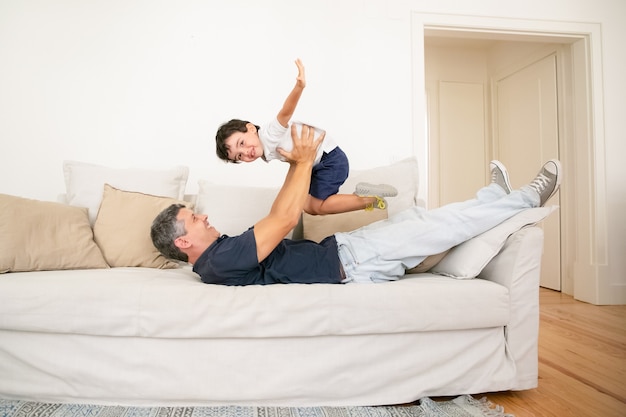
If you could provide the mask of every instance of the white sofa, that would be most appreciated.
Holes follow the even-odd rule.
[[[115,199],[127,213],[135,208],[147,209],[134,199],[148,199],[153,196],[115,189],[96,198],[100,212],[89,220],[88,211],[71,205],[76,195],[65,168],[68,204],[31,201],[5,195],[0,200],[0,230],[3,243],[19,232],[19,216],[41,204],[47,213],[64,212],[58,219],[47,217],[46,222],[58,222],[57,230],[71,224],[74,230],[58,232],[67,238],[67,233],[77,234],[75,221],[62,221],[71,207],[82,215],[94,239],[80,242],[81,261],[58,253],[65,240],[28,256],[5,245],[0,255],[0,303],[0,397],[56,402],[140,405],[372,405],[406,403],[425,396],[441,396],[536,388],[537,384],[538,288],[543,236],[541,228],[527,225],[538,221],[550,211],[538,213],[539,217],[517,218],[452,250],[431,272],[409,274],[405,279],[384,284],[312,285],[301,284],[235,287],[202,284],[188,265],[117,266],[137,244],[123,240],[134,236],[128,224],[121,224],[115,233],[103,230],[117,225],[110,204]],[[257,204],[224,212],[213,204],[207,212],[219,229],[221,215],[228,227],[244,229],[252,224],[246,216],[258,216],[272,198],[270,191],[239,193],[202,183],[195,204],[203,210],[203,198],[216,198],[221,191],[252,199]],[[414,159],[390,166],[354,173],[345,185],[352,188],[354,181],[375,178],[390,182],[411,173],[415,180],[398,183],[402,196],[388,200],[391,212],[416,199],[416,170]],[[353,227],[348,218],[365,224],[374,218],[360,212],[337,222],[334,218],[303,218],[301,233],[308,237],[328,227]],[[98,248],[106,263],[80,264],[97,253]],[[53,258],[63,258],[61,264],[47,265],[44,260],[54,248]],[[41,231],[29,230],[31,240],[43,240]],[[86,200],[79,203],[86,207],[93,203]],[[460,262],[470,254],[470,262]]]

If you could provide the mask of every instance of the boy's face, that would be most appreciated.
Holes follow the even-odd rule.
[[[228,151],[228,159],[234,161],[247,162],[251,162],[263,156],[263,148],[257,132],[256,127],[251,123],[247,123],[247,132],[235,132],[225,140],[225,144]]]

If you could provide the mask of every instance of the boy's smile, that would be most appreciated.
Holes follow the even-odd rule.
[[[225,140],[225,144],[228,151],[228,158],[233,161],[240,162],[252,162],[262,156],[263,156],[263,147],[259,138],[256,128],[252,123],[247,123],[247,132],[235,132]]]

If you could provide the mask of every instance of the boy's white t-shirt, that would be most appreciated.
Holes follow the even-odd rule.
[[[263,146],[264,152],[263,158],[267,162],[276,159],[286,161],[277,151],[278,147],[282,148],[287,151],[291,151],[293,147],[293,142],[291,136],[291,125],[295,124],[300,135],[302,125],[305,124],[311,126],[307,123],[296,121],[290,122],[287,128],[283,127],[275,117],[272,121],[262,127],[259,131],[259,137]],[[314,164],[320,163],[323,152],[328,153],[337,147],[336,141],[327,135],[318,150]],[[323,132],[323,130],[312,126],[315,130],[317,136]]]

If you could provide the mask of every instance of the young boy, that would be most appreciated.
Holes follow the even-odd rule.
[[[360,210],[386,209],[385,197],[397,196],[397,190],[392,185],[361,183],[357,184],[354,194],[338,194],[339,188],[345,181],[349,172],[349,165],[347,157],[334,140],[327,135],[318,151],[312,173],[309,195],[303,211],[313,215],[332,214]],[[267,162],[274,159],[285,160],[278,151],[278,147],[289,152],[293,147],[290,130],[290,121],[306,84],[303,63],[297,58],[298,74],[296,84],[284,103],[276,118],[262,128],[248,121],[233,119],[219,127],[216,136],[216,152],[219,158],[230,163],[252,162],[260,158]],[[301,129],[302,122],[292,122]]]

